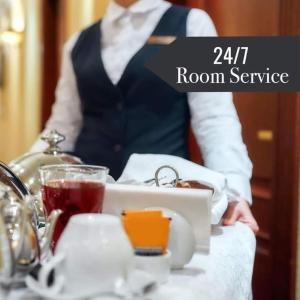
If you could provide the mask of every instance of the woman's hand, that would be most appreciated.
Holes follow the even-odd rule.
[[[257,233],[259,229],[258,225],[254,217],[253,216],[248,203],[245,200],[241,199],[237,200],[239,201],[234,201],[229,203],[228,207],[223,217],[223,225],[227,226],[232,225],[237,221],[241,222],[247,225],[252,229],[254,233]]]

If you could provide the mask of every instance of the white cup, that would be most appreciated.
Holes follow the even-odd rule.
[[[153,207],[149,208],[146,208],[146,210],[158,210],[162,211],[164,216],[172,219],[170,226],[170,230],[168,244],[168,250],[172,253],[171,260],[171,269],[181,269],[190,262],[194,254],[196,247],[196,241],[192,226],[189,223],[182,215],[170,209],[162,207]]]
[[[134,255],[132,247],[129,241],[119,218],[113,216],[101,214],[80,214],[72,217],[67,225],[58,242],[55,252],[55,256],[47,263],[42,268],[39,273],[39,282],[43,288],[46,288],[55,294],[62,292],[69,295],[83,296],[106,292],[110,292],[114,291],[116,283],[120,280],[124,280],[133,267],[134,260]],[[47,284],[51,270],[55,270],[55,277],[54,284],[48,288]]]

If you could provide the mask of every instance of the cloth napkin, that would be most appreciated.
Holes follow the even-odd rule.
[[[215,225],[219,223],[228,205],[228,200],[232,195],[232,191],[227,187],[226,180],[224,175],[182,158],[170,155],[152,154],[132,154],[129,159],[120,177],[117,181],[117,183],[124,184],[145,184],[144,182],[154,178],[154,175],[158,168],[165,165],[169,165],[178,171],[180,179],[197,181],[213,189],[214,191],[212,198],[211,208],[211,223]]]

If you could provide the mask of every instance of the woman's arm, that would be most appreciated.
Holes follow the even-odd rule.
[[[201,92],[203,93],[188,93],[188,100],[191,113],[192,123],[192,127],[206,166],[222,173],[226,176],[228,185],[234,192],[235,196],[233,196],[223,217],[223,225],[233,225],[237,220],[247,225],[256,233],[259,229],[258,225],[250,210],[249,206],[252,202],[250,179],[252,175],[252,164],[248,156],[246,147],[242,140],[241,127],[233,102],[231,93]],[[216,30],[211,19],[204,11],[193,9],[190,13],[187,24],[187,36],[217,36]]]
[[[236,192],[235,199],[245,198],[250,204],[252,201],[250,183],[250,179],[252,175],[252,164],[248,156],[246,147],[242,140],[241,127],[232,98],[232,93],[202,92],[197,93],[188,93],[188,100],[190,108],[192,121],[192,128],[201,151],[206,166],[222,173],[226,176],[229,188]],[[197,9],[193,9],[190,13],[187,24],[187,36],[216,36],[217,34],[213,23],[210,18],[204,11]]]
[[[71,59],[71,52],[79,34],[75,34],[65,45],[63,51],[61,75],[57,86],[55,96],[56,100],[52,108],[52,112],[50,117],[46,124],[45,128],[42,134],[52,129],[55,129],[66,136],[66,140],[62,143],[60,145],[63,151],[73,151],[75,142],[81,128],[82,122],[82,116],[80,104],[80,99],[78,93],[75,75]],[[39,139],[38,139],[31,149],[31,151],[42,151],[47,147],[46,143]]]

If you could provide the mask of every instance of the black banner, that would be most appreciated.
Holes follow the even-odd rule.
[[[164,48],[156,55],[150,59],[146,65],[150,70],[177,90],[183,92],[216,91],[300,91],[300,37],[192,37],[190,38],[180,38],[168,46]]]

